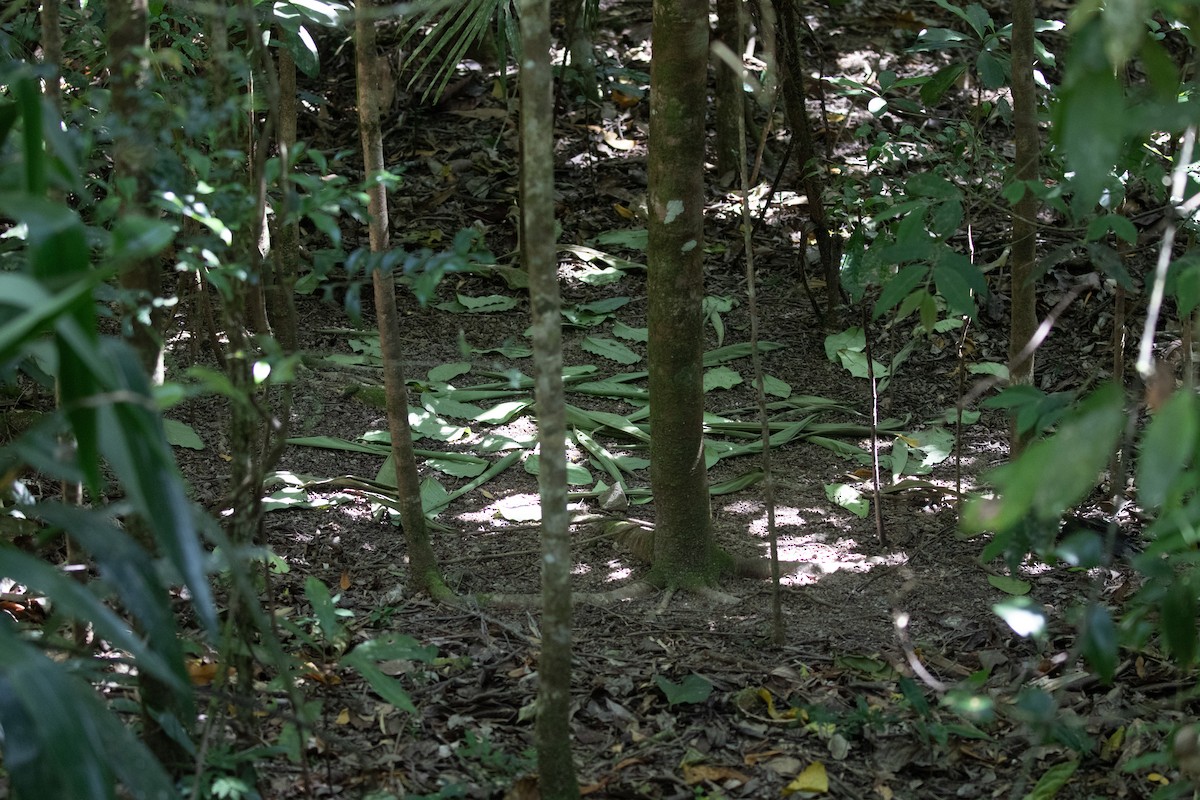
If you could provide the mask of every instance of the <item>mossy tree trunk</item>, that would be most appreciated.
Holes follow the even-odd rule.
[[[655,497],[656,525],[652,580],[672,587],[710,583],[717,572],[702,435],[703,394],[703,232],[704,194],[703,174],[708,46],[708,3],[704,0],[655,0],[653,7],[655,57],[652,62],[649,153],[648,298],[651,447],[651,479]]]

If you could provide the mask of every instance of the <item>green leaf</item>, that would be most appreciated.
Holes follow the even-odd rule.
[[[390,454],[390,445],[370,444],[355,442],[329,436],[318,436],[316,437],[294,437],[287,440],[289,445],[362,453],[385,456]]]
[[[641,251],[646,251],[648,244],[648,231],[644,228],[607,231],[595,236],[591,243],[603,247],[615,247]]]
[[[1002,530],[1013,526],[1031,513],[1038,520],[1055,520],[1093,489],[1100,473],[1107,465],[1124,425],[1122,393],[1115,385],[1107,384],[1095,392],[1061,422],[1058,432],[1049,438],[1034,443],[1015,461],[994,471],[991,478],[1001,490],[1003,502],[998,505],[972,503],[964,515],[964,527],[969,530]]]
[[[483,473],[491,463],[487,460],[462,453],[448,453],[425,460],[424,464],[446,474],[457,477],[474,477]]]
[[[728,389],[740,384],[744,381],[737,372],[727,367],[722,366],[705,371],[703,378],[703,391],[708,392],[714,389]]]
[[[864,352],[844,351],[838,354],[841,364],[854,378],[869,378],[867,360]],[[889,373],[888,369],[878,361],[872,361],[871,365],[873,376],[876,380],[887,377]]]
[[[322,635],[327,642],[340,644],[344,642],[346,634],[344,627],[338,618],[333,600],[329,591],[325,584],[314,576],[308,576],[305,581],[304,592],[312,607],[314,615],[320,627]]]
[[[956,267],[945,263],[941,263],[934,267],[933,275],[938,291],[946,301],[949,313],[964,315],[974,318],[976,311],[976,307],[969,282]]]
[[[752,346],[748,341],[716,348],[705,352],[703,356],[703,366],[707,368],[738,359],[749,357],[752,353]],[[783,345],[775,342],[765,341],[759,341],[758,346],[759,353],[765,353],[780,349]]]
[[[1058,91],[1059,101],[1055,107],[1055,119],[1051,129],[1064,153],[1068,169],[1072,172],[1071,185],[1076,191],[1071,203],[1080,212],[1094,207],[1124,145],[1125,136],[1133,116],[1128,113],[1120,79],[1108,63],[1097,58],[1095,51],[1101,46],[1102,33],[1094,23],[1080,29],[1073,38],[1067,79]]]
[[[1137,476],[1138,498],[1142,505],[1152,509],[1159,508],[1166,501],[1178,477],[1192,462],[1197,440],[1197,416],[1200,412],[1195,395],[1189,391],[1176,391],[1153,417],[1143,438],[1137,463]]]
[[[377,666],[369,662],[356,659],[351,662],[355,669],[363,676],[374,691],[386,702],[393,706],[410,714],[416,714],[417,710],[408,694],[396,679],[383,673]]]
[[[473,419],[477,422],[496,425],[506,424],[532,404],[530,400],[515,400],[500,403],[484,411]]]
[[[421,397],[421,404],[428,411],[440,418],[449,418],[465,420],[476,420],[485,413],[483,409],[477,406],[452,399],[448,396],[443,394],[423,393]]]
[[[829,361],[839,363],[839,354],[844,351],[855,352],[862,352],[865,348],[865,336],[863,330],[858,327],[852,327],[840,333],[828,335],[824,341],[824,350]]]
[[[865,518],[869,512],[870,504],[860,490],[847,484],[840,483],[836,484],[825,484],[824,488],[827,498],[839,506],[848,510],[860,518]]]
[[[1093,603],[1088,607],[1082,633],[1082,651],[1085,658],[1103,683],[1111,683],[1119,658],[1119,640],[1117,628],[1108,609],[1100,603]],[[1193,595],[1190,638],[1191,654],[1195,653],[1195,601]],[[1191,657],[1180,660],[1186,665],[1190,665]],[[1164,613],[1164,629],[1166,623]]]
[[[1009,372],[1007,364],[996,362],[984,362],[969,365],[967,369],[969,374],[981,374],[992,375],[1007,380],[1009,376]]]
[[[94,560],[105,583],[116,593],[124,610],[137,621],[140,634],[144,636],[150,649],[162,661],[151,659],[140,664],[139,668],[156,674],[166,686],[182,693],[187,691],[188,685],[176,624],[168,593],[160,575],[160,567],[134,538],[116,525],[110,516],[101,511],[52,502],[41,502],[36,507],[37,515],[47,523],[63,530]]]
[[[166,437],[169,444],[178,447],[184,447],[195,450],[203,450],[205,446],[199,436],[191,426],[176,420],[164,419],[163,424]]]
[[[975,310],[974,296],[985,296],[987,289],[986,278],[980,269],[965,256],[954,252],[946,252],[933,270],[934,279],[939,291],[948,303],[950,313],[973,315]]]
[[[1168,650],[1176,661],[1183,667],[1189,667],[1195,660],[1197,652],[1197,633],[1196,629],[1197,607],[1196,591],[1190,580],[1185,577],[1175,579],[1168,588],[1163,598],[1161,608],[1163,637]],[[1115,651],[1112,658],[1116,658]]]
[[[470,372],[473,366],[468,362],[454,362],[440,365],[428,371],[428,380],[433,383],[447,383],[455,378]]]
[[[879,298],[875,303],[872,314],[873,318],[877,318],[893,307],[912,292],[915,288],[925,280],[928,274],[928,267],[923,264],[913,264],[903,268],[885,284]]]
[[[142,666],[168,684],[179,681],[177,673],[160,654],[148,648],[143,639],[131,630],[129,624],[110,609],[84,585],[41,560],[11,547],[0,546],[0,575],[30,587],[44,595],[53,598],[56,608],[68,617],[89,622],[100,636],[109,641],[116,647],[128,651]]]
[[[898,481],[902,475],[904,475],[907,464],[909,452],[909,448],[904,436],[899,436],[894,442],[891,451],[891,464],[892,478],[893,482]]]
[[[763,375],[764,391],[766,395],[784,398],[790,397],[792,392],[792,388],[789,384],[778,378],[772,375]]]
[[[991,53],[985,50],[980,52],[976,61],[976,66],[985,87],[993,90],[1004,86],[1007,81],[1007,71],[1005,63]]]
[[[12,783],[13,793],[24,797],[105,800],[114,797],[114,775],[135,797],[173,798],[178,796],[173,782],[143,744],[99,700],[94,692],[63,665],[41,655],[19,639],[10,623],[0,617],[0,726],[5,732],[5,768]]]
[[[926,197],[940,199],[956,199],[961,197],[961,192],[955,185],[932,172],[921,172],[910,176],[905,183],[905,190],[908,195],[919,197]]]
[[[756,469],[737,477],[709,485],[709,492],[710,496],[720,496],[743,491],[762,480],[763,474],[761,470]]]
[[[623,365],[628,365],[636,363],[642,360],[641,356],[622,343],[606,338],[589,336],[584,338],[580,345],[584,351],[609,359]]]
[[[154,219],[138,214],[122,214],[117,220],[113,227],[110,253],[117,264],[128,264],[156,256],[171,244],[176,232],[175,226],[160,219]]]
[[[1069,761],[1054,766],[1046,770],[1030,792],[1024,796],[1023,800],[1053,800],[1057,795],[1059,790],[1066,785],[1079,766],[1079,761]]]
[[[141,364],[129,348],[118,342],[108,342],[101,350],[111,368],[109,390],[144,399],[140,402],[122,402],[99,408],[99,445],[137,513],[150,524],[157,544],[183,578],[192,594],[192,605],[204,626],[214,635],[218,629],[212,589],[207,582],[207,556],[201,547],[196,515],[185,494],[184,487],[164,432],[160,415],[155,411],[149,385]]]
[[[615,320],[612,325],[612,331],[614,335],[626,340],[646,343],[648,340],[648,328],[633,328],[618,320]]]
[[[593,481],[591,473],[585,468],[579,465],[568,463],[566,467],[567,483],[574,486],[590,485]],[[525,472],[534,475],[540,475],[540,455],[535,453],[530,455],[524,462]]]
[[[416,410],[409,407],[409,422],[415,438],[427,437],[439,441],[456,441],[469,435],[469,429],[463,426],[451,424],[437,415],[424,409]]]
[[[1000,575],[988,574],[987,579],[990,584],[1001,591],[1014,596],[1022,596],[1028,594],[1031,588],[1029,582],[1011,577]]]
[[[471,313],[493,313],[507,311],[517,306],[519,301],[516,297],[504,295],[492,295],[480,297],[474,297],[458,294],[456,303],[446,303],[438,304],[437,308],[455,313],[463,311]]]
[[[678,685],[660,675],[655,675],[655,682],[666,698],[669,706],[701,703],[707,700],[713,689],[712,683],[703,677],[695,673],[691,673]]]
[[[436,478],[430,477],[422,481],[420,491],[423,508],[426,514],[430,514],[441,507],[449,503],[451,499],[451,494]]]
[[[922,102],[929,107],[937,105],[945,94],[961,77],[966,69],[966,63],[959,61],[940,68],[921,88],[920,95]]]

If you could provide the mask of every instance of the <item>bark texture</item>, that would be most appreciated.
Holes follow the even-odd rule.
[[[539,478],[542,528],[542,646],[539,660],[538,709],[535,727],[540,796],[549,800],[573,800],[580,797],[570,747],[570,703],[572,603],[570,581],[571,561],[567,491],[565,432],[566,426],[562,373],[561,301],[557,273],[554,221],[554,170],[552,78],[550,59],[550,10],[548,0],[522,0],[519,13],[522,38],[521,89],[521,240],[524,263],[528,272],[533,322],[532,334],[536,368],[535,390],[540,444]]]
[[[652,579],[667,585],[697,585],[711,581],[716,572],[702,434],[703,396],[703,172],[708,44],[708,3],[704,0],[654,0],[653,12],[654,31],[650,105],[648,265],[649,381],[651,400],[651,476],[657,518]]]
[[[410,589],[441,597],[446,591],[429,538],[421,501],[419,476],[417,471],[408,416],[408,402],[394,278],[390,271],[375,270],[372,276],[383,365],[387,412],[401,521],[409,559]],[[365,171],[368,179],[384,170],[382,134],[376,88],[376,41],[374,15],[367,12],[375,3],[359,3],[355,29],[357,98]],[[390,246],[386,188],[381,182],[368,182],[369,239],[372,252],[382,252]]]
[[[1035,284],[1033,277],[1035,271],[1038,199],[1028,188],[1013,208],[1012,217],[1010,339],[1009,343],[1010,379],[1013,384],[1032,384],[1034,375],[1034,357],[1032,351],[1022,358],[1022,352],[1037,329]],[[1033,71],[1034,61],[1033,0],[1014,0],[1011,44],[1012,52],[1012,84],[1015,155],[1014,178],[1020,182],[1037,181],[1040,147],[1037,120],[1037,102]],[[1011,450],[1018,453],[1023,443],[1014,426],[1011,442]]]

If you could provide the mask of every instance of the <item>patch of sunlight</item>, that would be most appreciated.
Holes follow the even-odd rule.
[[[541,520],[540,498],[537,493],[515,493],[510,495],[495,498],[491,503],[473,511],[465,511],[455,516],[457,519],[482,525],[491,525],[508,523],[521,524],[535,523]]]
[[[582,563],[577,563],[572,567],[571,574],[574,575],[584,575],[588,574],[592,571],[592,567],[590,564]]]
[[[632,571],[622,560],[616,559],[612,559],[606,565],[608,572],[605,582],[612,582],[621,580],[625,580],[631,577]]]

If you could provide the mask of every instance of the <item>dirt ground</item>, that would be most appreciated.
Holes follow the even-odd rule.
[[[1118,607],[1137,580],[1124,566],[1084,574],[1061,565],[1030,565],[1031,598],[1049,609],[1052,630],[1041,643],[1019,638],[990,608],[1006,596],[988,581],[1003,566],[979,563],[981,541],[958,536],[953,492],[915,491],[884,495],[885,544],[879,542],[872,517],[860,518],[827,499],[825,485],[848,482],[866,489],[856,463],[810,442],[791,442],[772,452],[779,556],[807,565],[782,581],[785,645],[771,644],[771,583],[731,578],[719,587],[726,599],[682,593],[576,607],[572,719],[573,745],[583,792],[597,798],[779,797],[794,780],[825,772],[831,796],[895,798],[1022,797],[1052,769],[1079,762],[1059,797],[1147,797],[1179,773],[1151,755],[1191,709],[1178,701],[1179,677],[1153,654],[1128,654],[1112,687],[1091,679],[1072,647],[1069,611],[1082,597],[1097,597]],[[303,582],[314,575],[335,591],[356,640],[400,632],[437,648],[438,662],[394,664],[418,711],[414,717],[387,705],[351,670],[330,669],[306,688],[324,703],[325,718],[308,743],[308,769],[278,758],[258,764],[259,789],[266,797],[537,797],[530,751],[540,632],[537,611],[485,606],[468,612],[404,594],[406,563],[401,532],[351,491],[350,502],[325,509],[276,510],[267,514],[267,542],[291,568],[275,586],[280,602],[304,617]],[[498,257],[514,250],[515,117],[495,94],[493,75],[468,73],[440,106],[419,105],[401,89],[386,134],[387,162],[404,166],[404,186],[393,198],[393,224],[401,241],[448,241],[459,228],[475,226]],[[870,402],[867,384],[826,358],[824,337],[859,322],[858,309],[842,308],[840,328],[826,329],[814,315],[799,280],[807,213],[792,165],[754,242],[763,339],[783,345],[764,356],[764,368],[802,394],[828,398],[848,410],[828,418],[861,422]],[[607,97],[599,109],[560,108],[557,154],[561,243],[586,246],[600,234],[643,227],[632,210],[645,190],[646,102],[622,109]],[[498,509],[536,497],[536,478],[516,465],[453,503],[439,515],[433,543],[452,588],[463,594],[539,592],[537,526],[504,519]],[[468,361],[475,370],[458,380],[469,386],[481,371],[533,373],[532,361],[470,351],[527,342],[528,302],[494,275],[450,275],[436,300],[506,293],[520,301],[503,313],[453,314],[420,305],[400,289],[410,381],[445,363]],[[1110,369],[1112,296],[1101,290],[1070,306],[1039,356],[1043,387],[1078,388]],[[813,60],[829,75],[864,61],[876,69],[913,67],[894,54],[913,33],[904,14],[843,10],[814,16]],[[927,431],[955,404],[959,389],[953,337],[921,341],[882,397],[883,416],[902,419],[904,431]],[[362,377],[318,365],[301,373],[291,422],[293,435],[355,438],[386,427],[380,409],[345,391]],[[747,341],[749,328],[735,198],[711,188],[706,293],[740,300],[723,318],[726,344]],[[219,403],[199,400],[175,416],[197,429],[205,449],[178,451],[196,498],[218,511],[225,491],[227,440]],[[590,527],[574,529],[575,588],[582,592],[608,591],[638,582],[649,566]],[[765,556],[769,550],[762,483],[712,500],[718,542],[734,555]],[[645,326],[645,274],[633,270],[609,286],[583,283],[578,258],[563,254],[564,303],[578,304],[616,296],[631,298],[615,317],[630,327]],[[963,488],[978,488],[987,469],[1007,458],[1007,420],[987,410],[964,430],[960,452]],[[314,356],[350,355],[353,323],[340,306],[313,297],[299,304],[304,348]],[[603,11],[604,57],[642,71],[649,6],[642,1]],[[357,132],[335,120],[353,119],[349,64],[323,72],[330,109],[308,125],[313,145],[330,149],[357,147]],[[312,476],[375,478],[384,459],[376,455],[291,446],[278,468]],[[973,362],[1005,360],[1006,274],[992,274],[994,295],[968,334]],[[708,410],[755,421],[748,358],[731,364],[744,382],[708,394]],[[869,119],[865,110],[829,91],[825,111],[848,119],[826,130],[824,146],[844,161],[854,142],[837,133]],[[566,362],[612,374],[645,366],[622,367],[582,349],[594,329],[567,327]],[[999,253],[1007,235],[1006,219],[981,201],[974,233],[980,253]],[[885,363],[911,340],[912,321],[870,328],[877,358]],[[975,722],[946,703],[956,690],[992,700],[995,719]],[[1044,714],[1018,700],[1026,684],[1057,690],[1058,708]],[[1076,277],[1063,266],[1045,281],[1040,315]],[[756,457],[722,460],[710,474],[716,483],[755,468]],[[671,705],[667,691],[695,674],[712,687]],[[1081,753],[1038,733],[1060,728],[1091,742]],[[956,466],[951,456],[923,479],[952,490]],[[572,395],[568,402],[623,414],[634,407]],[[417,441],[418,448],[470,451],[481,430],[459,444]],[[951,23],[932,2],[912,19]],[[645,261],[636,249],[596,246],[632,261]],[[533,430],[528,414],[506,424],[506,432]],[[770,137],[768,165],[781,157],[782,135]],[[653,520],[651,504],[629,508],[627,516]],[[283,720],[264,718],[264,741]],[[451,490],[468,480],[436,475]],[[322,667],[330,653],[304,654]]]

